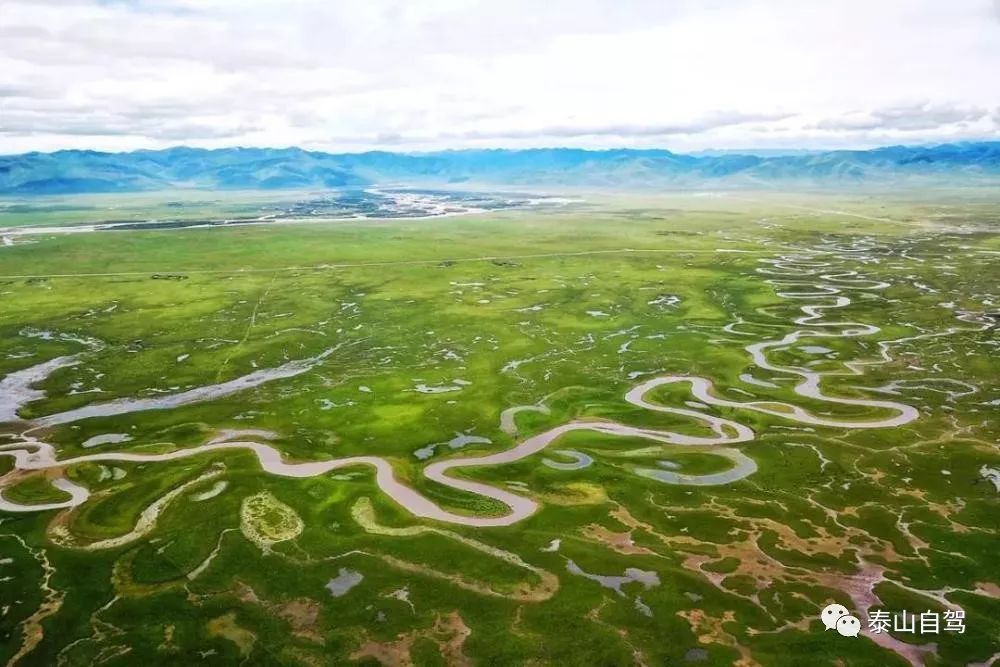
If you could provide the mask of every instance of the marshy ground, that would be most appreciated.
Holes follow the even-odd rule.
[[[1000,653],[1000,577],[996,563],[999,496],[1000,206],[988,193],[969,191],[852,196],[751,193],[574,196],[544,205],[421,219],[335,219],[291,213],[280,223],[62,233],[50,227],[116,220],[109,196],[22,202],[0,213],[0,375],[0,660],[21,664],[406,664],[801,665],[805,657],[822,665],[986,664]],[[869,609],[965,610],[967,632],[846,639],[823,632],[818,611],[832,601],[864,615]],[[190,204],[192,220],[254,214],[274,205],[230,195]],[[152,220],[189,195],[128,196],[129,220]]]

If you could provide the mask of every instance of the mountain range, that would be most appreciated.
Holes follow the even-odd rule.
[[[465,183],[546,187],[575,186],[638,189],[658,187],[735,187],[793,185],[813,186],[905,182],[1000,183],[1000,142],[967,142],[929,146],[894,146],[868,150],[842,150],[771,155],[722,152],[687,155],[656,149],[589,150],[572,148],[522,149],[475,149],[420,153],[371,152],[334,154],[293,148],[241,148],[205,149],[185,147],[117,153],[76,150],[0,156],[0,194],[25,195],[145,191],[178,189],[273,189],[358,187],[374,184],[436,185]]]

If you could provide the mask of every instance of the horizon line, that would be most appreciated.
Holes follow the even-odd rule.
[[[297,150],[307,153],[316,153],[330,155],[362,155],[376,153],[417,156],[447,153],[498,152],[518,152],[570,150],[591,153],[627,152],[646,153],[658,152],[684,156],[701,156],[711,153],[722,152],[737,156],[760,156],[766,153],[796,153],[809,154],[848,152],[862,153],[893,148],[937,148],[945,146],[979,144],[1000,144],[1000,138],[992,137],[977,139],[964,139],[953,141],[882,144],[865,148],[813,148],[802,146],[779,147],[737,148],[715,147],[686,152],[678,152],[666,147],[637,147],[625,146],[592,148],[570,145],[558,145],[523,147],[507,147],[501,146],[444,148],[433,150],[397,150],[382,148],[341,151],[305,148],[298,145],[269,146],[263,145],[235,145],[210,148],[185,144],[178,144],[160,148],[141,148],[130,150],[112,151],[84,148],[68,148],[49,151],[28,151],[17,153],[0,153],[0,158],[6,158],[36,155],[55,155],[61,153],[89,153],[103,155],[124,155],[140,153],[158,153],[182,149],[194,151],[213,152],[232,150],[265,150],[286,151]]]

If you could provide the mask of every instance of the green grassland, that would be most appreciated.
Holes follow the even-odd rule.
[[[710,432],[695,420],[634,407],[622,395],[643,378],[665,374],[706,376],[720,398],[790,403],[832,418],[862,420],[883,417],[879,410],[800,397],[780,374],[756,368],[743,346],[792,333],[803,302],[781,297],[759,269],[783,253],[864,245],[863,257],[836,265],[890,285],[831,313],[830,319],[880,326],[878,335],[808,340],[827,352],[791,345],[768,356],[773,363],[835,373],[847,362],[879,360],[879,342],[931,334],[893,344],[890,361],[822,381],[828,395],[899,401],[920,409],[919,420],[886,429],[805,428],[789,419],[731,407],[708,410],[752,427],[758,438],[738,448],[758,466],[748,478],[720,486],[670,485],[633,473],[667,459],[684,475],[712,475],[732,465],[709,450],[585,432],[570,433],[553,446],[593,457],[585,469],[562,470],[543,465],[546,451],[510,464],[452,473],[532,497],[541,509],[523,522],[504,528],[472,528],[418,519],[381,493],[370,468],[358,466],[300,480],[267,475],[248,451],[215,451],[169,463],[88,462],[66,467],[65,476],[91,490],[90,500],[70,512],[0,513],[0,661],[11,660],[34,637],[23,665],[245,664],[720,665],[906,665],[903,650],[824,631],[817,614],[830,601],[856,608],[851,596],[871,581],[883,608],[919,612],[955,604],[966,611],[966,634],[898,638],[903,643],[937,645],[921,654],[927,666],[984,662],[1000,653],[1000,569],[996,555],[1000,495],[980,471],[1000,468],[996,328],[977,324],[1000,312],[1000,204],[986,192],[957,191],[857,196],[753,193],[708,196],[599,194],[557,212],[510,211],[421,220],[355,220],[174,230],[25,235],[0,248],[0,377],[62,355],[82,355],[37,385],[47,395],[21,408],[25,420],[115,399],[171,394],[333,351],[311,371],[206,402],[68,423],[35,433],[57,447],[60,459],[98,452],[163,452],[200,445],[230,429],[270,430],[286,460],[305,462],[366,454],[390,461],[399,479],[455,513],[501,515],[507,508],[495,501],[427,481],[415,450],[465,433],[490,440],[454,450],[441,444],[429,460],[501,451],[518,440],[499,426],[503,409],[543,402],[549,411],[518,414],[519,433],[532,435],[578,417],[698,435]],[[254,196],[171,194],[23,200],[0,212],[0,228],[157,217],[167,201],[190,201],[198,216],[254,209]],[[240,530],[243,501],[265,491],[302,521],[295,535],[262,549]],[[67,495],[33,472],[3,488],[4,499],[23,504],[61,502]],[[151,532],[118,547],[88,550],[86,545],[128,534],[157,498],[208,473],[166,505]],[[572,571],[570,562],[585,573],[621,576],[630,568],[655,573],[658,583],[627,582],[619,593]],[[666,406],[692,400],[686,385],[669,385],[647,397]],[[343,569],[363,575],[360,583],[338,597],[325,587]],[[128,441],[82,446],[101,434],[128,434]],[[4,424],[0,436],[14,438],[24,425]],[[8,457],[0,457],[0,473],[14,476]],[[746,384],[744,373],[773,386]]]

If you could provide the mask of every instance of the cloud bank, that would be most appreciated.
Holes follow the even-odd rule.
[[[832,0],[820,4],[782,0],[506,0],[369,0],[354,2],[300,0],[5,0],[0,15],[0,153],[77,148],[116,150],[170,146],[293,145],[326,150],[420,150],[488,146],[656,146],[688,151],[711,148],[864,147],[889,143],[1000,138],[1000,7],[995,0]]]

